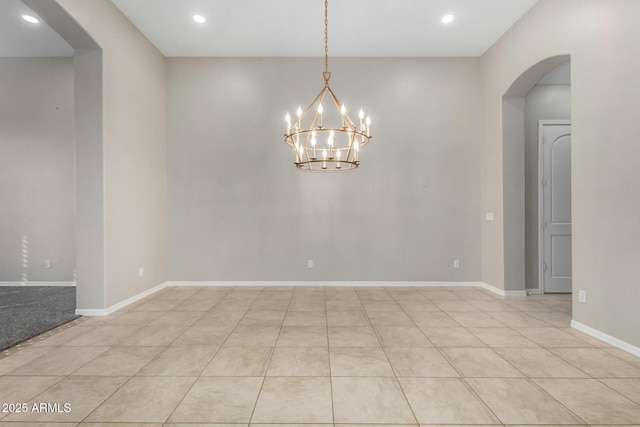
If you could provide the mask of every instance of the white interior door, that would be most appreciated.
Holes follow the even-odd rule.
[[[569,121],[539,121],[539,138],[541,193],[540,201],[541,229],[540,252],[542,287],[545,293],[564,293],[572,291],[572,241],[571,218],[571,126]]]

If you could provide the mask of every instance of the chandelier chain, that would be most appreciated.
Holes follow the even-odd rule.
[[[325,44],[325,73],[328,73],[328,0],[325,0],[325,23],[324,21],[325,29],[325,36],[324,40]]]

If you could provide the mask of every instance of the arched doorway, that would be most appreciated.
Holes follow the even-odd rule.
[[[527,96],[537,84],[554,70],[570,62],[570,55],[562,55],[546,59],[532,66],[516,79],[502,97],[502,153],[504,240],[504,274],[505,286],[509,289],[532,293],[540,293],[540,287],[535,284],[541,277],[536,268],[540,263],[538,239],[538,226],[543,226],[538,221],[536,212],[539,208],[538,204],[531,201],[538,198],[539,179],[537,172],[537,127],[536,132],[535,148],[531,146],[531,131],[526,131],[534,114],[526,114]],[[538,120],[554,118],[553,114],[548,117],[538,117]],[[536,173],[532,173],[532,167],[536,169]]]

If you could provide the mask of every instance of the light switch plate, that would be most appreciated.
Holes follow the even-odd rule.
[[[586,291],[582,290],[579,290],[578,297],[579,302],[582,303],[586,303]]]

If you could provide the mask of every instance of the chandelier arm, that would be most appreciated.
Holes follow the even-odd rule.
[[[328,86],[324,89],[328,91],[337,108],[340,110],[342,105],[338,99],[337,97],[329,86]],[[354,129],[355,127],[354,123],[353,122],[350,117],[346,114],[345,115],[345,120],[347,125],[346,128],[349,129]]]
[[[308,150],[305,144],[303,151],[304,153],[304,157],[305,157],[307,162],[310,161],[309,155],[308,154]],[[302,155],[301,157],[301,162],[302,160]]]
[[[355,133],[351,133],[350,137],[348,138],[350,139],[349,141],[348,150],[346,155],[346,159],[349,159],[352,153],[352,152],[354,145],[355,137]]]
[[[301,121],[306,116],[308,112],[310,112],[315,103],[320,99],[320,103],[321,103],[324,97],[323,95],[326,89],[327,88],[323,88],[309,105],[304,111],[304,112],[301,117]]]
[[[330,95],[330,96],[332,99],[338,110],[340,110],[341,106],[340,102],[339,101],[336,96],[332,90],[328,85],[326,88],[326,90]]]
[[[333,173],[348,172],[356,170],[358,166],[357,162],[345,161],[341,160],[340,163],[347,166],[340,169],[333,168],[329,168],[321,170],[317,169],[314,169],[310,166],[313,164],[317,164],[325,162],[326,161],[321,160],[314,160],[316,161],[302,162],[296,163],[297,167],[304,170],[315,173]],[[336,161],[326,160],[327,163],[339,163]]]

